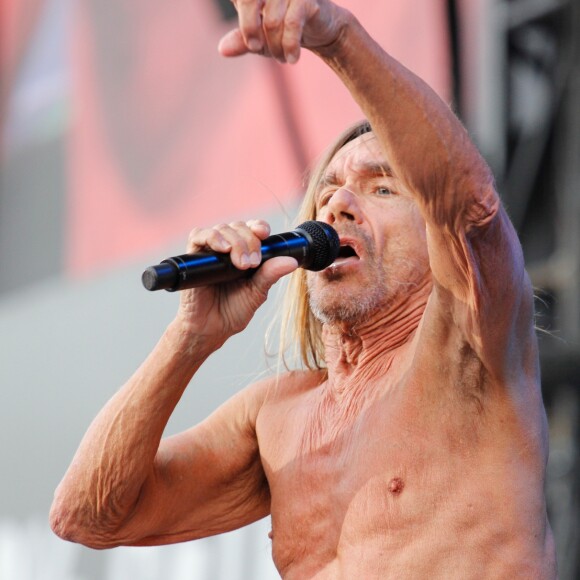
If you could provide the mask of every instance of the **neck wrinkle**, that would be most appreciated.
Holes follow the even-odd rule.
[[[347,378],[349,383],[356,378],[367,380],[377,376],[383,376],[391,366],[394,357],[399,348],[410,341],[418,327],[424,313],[431,289],[430,281],[426,281],[412,293],[383,311],[378,311],[375,315],[356,326],[339,323],[335,324],[324,324],[323,335],[329,383],[339,385]]]

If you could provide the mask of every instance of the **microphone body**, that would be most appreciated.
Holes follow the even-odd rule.
[[[251,277],[257,268],[239,270],[232,264],[229,253],[209,252],[180,255],[163,260],[160,264],[147,268],[142,275],[143,286],[150,291],[164,289],[170,292],[227,282],[246,277]],[[290,232],[272,235],[261,242],[262,263],[274,257],[286,256],[295,258],[300,267],[314,271],[318,271],[327,267],[337,258],[340,245],[338,235],[332,227],[325,223],[317,221],[307,221]]]

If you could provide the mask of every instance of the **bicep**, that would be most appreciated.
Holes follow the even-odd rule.
[[[255,431],[255,421],[259,406],[256,390],[251,388],[236,395],[200,424],[177,435],[162,440],[152,470],[143,487],[139,501],[119,543],[134,545],[147,545],[173,543],[200,538],[232,530],[262,518],[269,513],[270,500],[268,484],[262,467]]]

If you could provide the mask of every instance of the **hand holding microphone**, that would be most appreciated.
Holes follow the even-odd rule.
[[[170,291],[175,291],[222,283],[253,275],[257,268],[239,269],[233,265],[229,253],[208,251],[180,255],[163,260],[160,264],[147,268],[142,275],[143,286],[150,291],[164,289]],[[258,269],[263,262],[275,257],[288,256],[296,259],[299,266],[312,271],[319,271],[332,264],[338,255],[340,244],[336,231],[326,223],[317,221],[306,221],[293,231],[269,236],[261,242],[261,261]]]

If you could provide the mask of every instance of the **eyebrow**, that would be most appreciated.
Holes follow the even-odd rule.
[[[369,162],[362,165],[359,171],[363,174],[367,174],[372,177],[384,176],[387,177],[393,177],[394,175],[389,165],[386,163]]]
[[[356,166],[356,170],[365,177],[373,178],[376,177],[394,177],[394,174],[388,164],[375,162],[367,162]],[[335,171],[329,171],[331,172],[324,173],[319,182],[319,188],[324,186],[333,185],[339,185],[340,183],[339,177]]]

